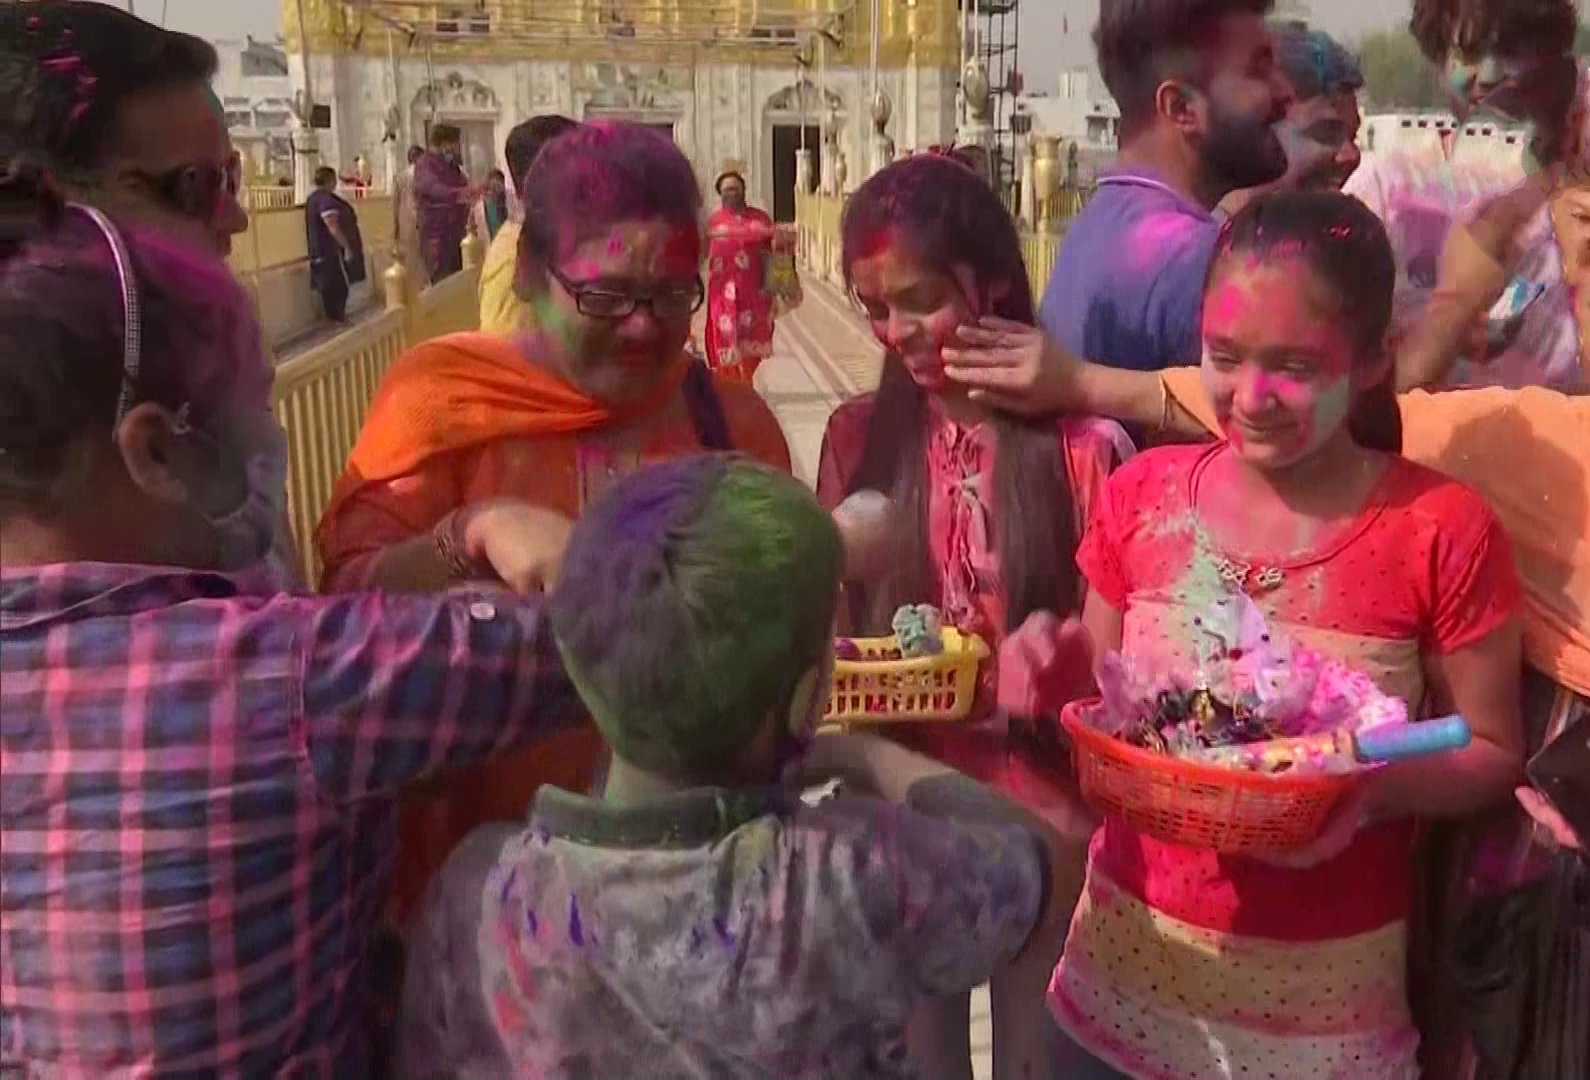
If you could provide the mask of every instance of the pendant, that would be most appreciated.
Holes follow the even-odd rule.
[[[1284,580],[1284,571],[1277,567],[1257,567],[1242,561],[1221,557],[1216,564],[1218,574],[1223,583],[1232,588],[1252,594],[1271,590],[1279,586]]]

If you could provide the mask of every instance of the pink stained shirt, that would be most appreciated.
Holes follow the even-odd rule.
[[[992,426],[963,427],[935,408],[929,410],[928,455],[928,531],[932,568],[932,594],[918,599],[941,608],[947,621],[983,636],[995,654],[1006,632],[1004,585],[998,562],[992,483],[996,444]],[[895,724],[888,731],[920,751],[1010,793],[1041,812],[1051,804],[1059,814],[1069,805],[1060,789],[1070,787],[1065,761],[1032,760],[1013,751],[992,714],[995,663],[984,667],[978,712],[970,724]],[[1101,498],[1111,471],[1135,452],[1123,429],[1112,421],[1070,415],[1055,424],[1065,475],[1055,478],[1070,489],[1079,533]],[[817,493],[823,504],[831,509],[844,499],[861,460],[876,397],[868,393],[844,403],[832,414],[825,435],[818,472]]]
[[[1238,1062],[1278,1080],[1413,1080],[1417,1040],[1407,1005],[1407,921],[1412,901],[1412,822],[1389,822],[1367,830],[1339,857],[1306,869],[1291,869],[1161,842],[1111,819],[1092,839],[1085,891],[1051,989],[1051,1007],[1071,1037],[1113,1066],[1141,1080],[1223,1075],[1223,1062]],[[1426,700],[1422,659],[1475,645],[1516,614],[1521,597],[1508,543],[1489,507],[1469,489],[1425,467],[1395,457],[1358,519],[1321,549],[1265,563],[1282,571],[1280,584],[1253,597],[1272,624],[1313,648],[1355,664],[1418,712]],[[1205,467],[1227,444],[1150,450],[1116,473],[1095,512],[1078,558],[1091,588],[1123,614],[1123,653],[1188,667],[1194,663],[1198,618],[1221,589],[1213,550],[1194,509],[1194,496]]]

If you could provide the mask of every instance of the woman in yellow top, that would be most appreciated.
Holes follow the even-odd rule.
[[[515,281],[524,212],[522,198],[510,199],[512,210],[510,217],[492,236],[483,261],[479,288],[480,328],[484,333],[507,336],[532,329],[531,304],[516,292]],[[533,162],[547,143],[577,126],[576,122],[560,115],[536,116],[514,127],[505,142],[504,153],[513,190],[520,194]]]

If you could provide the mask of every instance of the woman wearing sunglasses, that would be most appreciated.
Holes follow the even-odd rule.
[[[526,177],[515,291],[533,309],[532,331],[513,337],[463,333],[425,343],[398,360],[381,387],[316,536],[327,589],[442,590],[481,577],[522,588],[512,565],[477,566],[462,557],[459,539],[481,515],[512,517],[534,504],[574,518],[619,475],[646,463],[707,451],[739,450],[788,472],[789,451],[775,417],[750,387],[721,383],[685,354],[693,316],[703,303],[701,194],[689,161],[666,136],[634,124],[583,125],[547,145]],[[600,739],[592,727],[563,735],[564,744],[463,779],[408,817],[398,889],[400,906],[413,899],[459,837],[483,821],[521,818],[534,788],[548,782],[577,790],[590,786],[600,761]]]
[[[73,197],[229,254],[233,236],[247,228],[247,216],[239,201],[240,165],[227,133],[222,107],[209,85],[217,70],[217,52],[203,40],[162,29],[106,4],[75,2],[0,4],[0,41],[10,62],[0,70],[0,100],[11,106],[13,153],[37,159],[64,183]]]

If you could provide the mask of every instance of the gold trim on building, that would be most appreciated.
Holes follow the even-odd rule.
[[[428,0],[282,0],[282,21],[289,50],[299,51],[299,10],[302,6],[311,53],[316,55],[385,57],[389,32],[398,36],[400,48],[446,60],[483,60],[746,64],[759,67],[788,67],[796,51],[824,30],[838,30],[839,47],[830,47],[826,62],[838,66],[866,67],[870,57],[871,5],[847,0],[484,0],[433,3]],[[894,0],[880,5],[879,64],[899,68],[913,58],[922,68],[958,68],[957,0]]]

